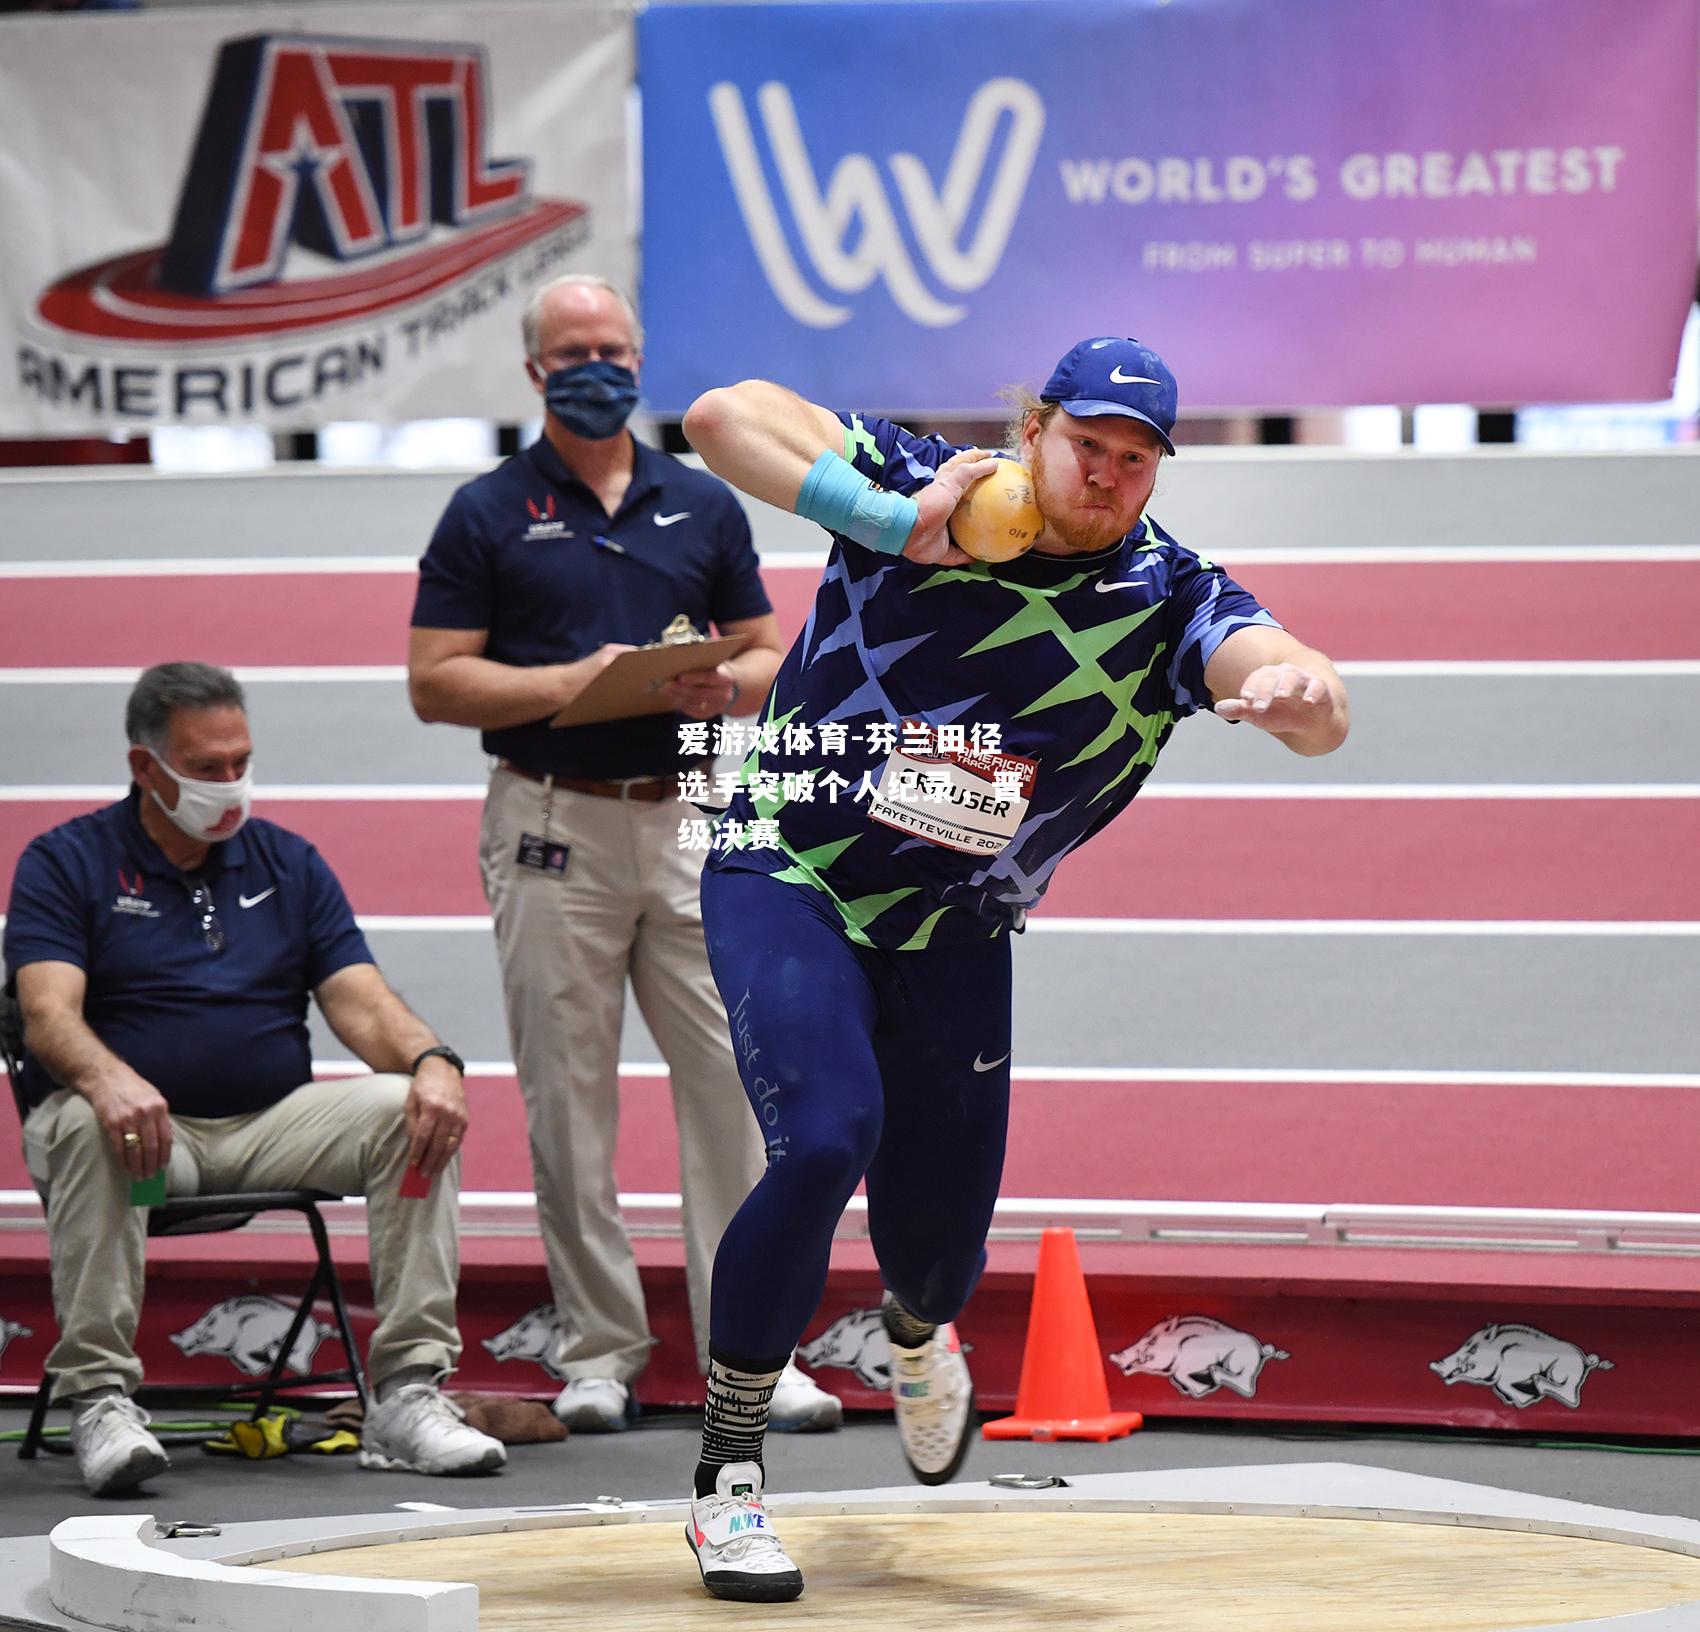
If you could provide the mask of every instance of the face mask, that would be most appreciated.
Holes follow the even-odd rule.
[[[156,803],[174,825],[192,839],[203,842],[221,842],[234,836],[248,819],[252,797],[252,772],[249,768],[237,782],[205,781],[188,778],[176,773],[150,748],[151,756],[180,791],[176,808],[170,808],[150,789]]]
[[[549,372],[544,382],[544,401],[550,412],[573,434],[599,441],[614,436],[623,428],[640,398],[634,373],[626,367],[600,359]]]

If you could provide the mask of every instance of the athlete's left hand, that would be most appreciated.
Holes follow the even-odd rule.
[[[1225,699],[1214,704],[1214,711],[1228,721],[1247,721],[1259,728],[1276,735],[1307,731],[1331,719],[1336,707],[1332,690],[1323,678],[1291,662],[1256,667],[1244,680],[1238,697]]]

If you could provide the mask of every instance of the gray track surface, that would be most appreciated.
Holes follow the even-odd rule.
[[[1326,448],[1238,449],[1188,447],[1161,472],[1152,515],[1185,544],[1206,554],[1240,549],[1489,544],[1502,546],[1691,544],[1700,503],[1700,448],[1689,446],[1633,454],[1483,450],[1462,454],[1405,453],[1397,458]],[[390,554],[418,556],[453,488],[485,467],[407,473],[282,467],[271,471],[184,479],[114,468],[50,476],[0,475],[0,560]],[[820,548],[825,542],[819,528],[752,501],[752,528],[761,549]]]
[[[1689,1072],[1695,1069],[1694,993],[1700,990],[1700,937],[1404,936],[1305,935],[1271,936],[1034,933],[1016,941],[1015,1064],[1027,1067],[1200,1067],[1532,1071]],[[486,935],[461,932],[378,931],[368,937],[392,984],[470,1059],[509,1059],[494,951]],[[660,1054],[629,1000],[622,1059],[654,1063]],[[315,1047],[321,1058],[348,1057],[321,1028]]]
[[[1353,732],[1344,748],[1323,760],[1306,761],[1243,729],[1201,715],[1178,724],[1153,779],[1190,782],[1507,783],[1693,782],[1700,779],[1700,677],[1424,678],[1369,676],[1352,679]],[[484,780],[486,763],[472,730],[421,724],[412,713],[400,682],[260,682],[248,687],[258,778],[267,783],[470,783]],[[124,776],[121,719],[126,688],[121,684],[57,683],[0,688],[0,784],[114,784]]]

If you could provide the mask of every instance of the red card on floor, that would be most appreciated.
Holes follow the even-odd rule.
[[[405,1169],[398,1193],[401,1198],[423,1198],[429,1195],[431,1183],[425,1176],[419,1164],[411,1162]]]

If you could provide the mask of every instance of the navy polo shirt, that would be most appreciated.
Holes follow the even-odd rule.
[[[422,559],[412,623],[416,627],[488,631],[484,656],[520,667],[576,661],[607,643],[653,644],[680,613],[701,633],[770,612],[743,508],[727,484],[635,441],[632,481],[616,514],[609,518],[597,496],[568,470],[545,437],[455,492]],[[672,774],[682,764],[677,729],[684,716],[670,713],[557,729],[541,720],[482,734],[485,751],[538,773],[602,779]]]
[[[210,949],[187,876],[172,865],[140,826],[140,790],[134,784],[126,800],[53,828],[29,843],[16,868],[4,938],[5,965],[12,973],[33,962],[58,960],[85,970],[84,1018],[101,1041],[162,1093],[174,1114],[213,1118],[249,1113],[276,1103],[312,1077],[307,1017],[308,994],[343,966],[374,961],[342,889],[329,867],[307,840],[266,820],[252,819],[231,839],[212,845],[199,875],[209,885],[224,946]],[[57,1086],[26,1052],[22,1089],[32,1107]]]

